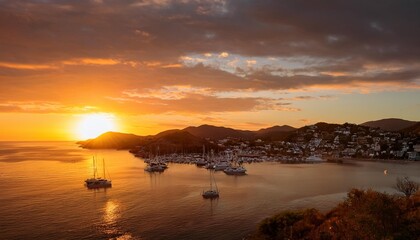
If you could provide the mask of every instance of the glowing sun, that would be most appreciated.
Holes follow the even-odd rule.
[[[77,125],[76,129],[77,135],[79,139],[85,139],[94,138],[98,136],[103,133],[110,131],[116,131],[117,127],[115,123],[115,119],[114,115],[110,114],[87,114],[82,116]]]

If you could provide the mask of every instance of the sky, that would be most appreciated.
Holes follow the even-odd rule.
[[[273,1],[257,0],[105,0],[0,0],[0,140],[71,140],[76,138],[77,127],[83,117],[92,114],[104,114],[115,121],[115,130],[143,135],[154,134],[163,130],[205,124],[253,130],[283,124],[298,127],[322,121],[334,123],[357,123],[391,117],[420,121],[420,2],[413,0],[310,0],[277,0]]]

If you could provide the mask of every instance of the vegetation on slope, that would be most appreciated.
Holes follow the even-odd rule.
[[[417,239],[420,235],[420,194],[417,183],[417,193],[400,196],[368,190],[353,189],[349,192],[345,201],[341,203],[325,215],[314,209],[310,209],[298,211],[286,211],[265,219],[259,224],[258,229],[249,239],[259,240],[264,239],[376,239]],[[403,180],[399,179],[398,183],[404,182],[410,184],[414,183],[407,179]]]

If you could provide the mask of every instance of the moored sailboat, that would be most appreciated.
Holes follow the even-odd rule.
[[[223,171],[228,175],[245,175],[247,170],[242,166],[238,164],[237,155],[233,156],[232,164],[224,169]]]
[[[203,198],[210,199],[218,198],[219,196],[219,192],[215,179],[213,175],[213,171],[211,169],[210,172],[210,189],[206,191],[202,191],[204,192],[202,194]],[[213,189],[213,181],[215,186]]]
[[[86,179],[85,182],[86,187],[90,189],[99,188],[107,188],[112,187],[112,181],[105,178],[106,176],[105,171],[106,173],[105,166],[105,162],[103,158],[103,178],[95,176],[97,175],[97,171],[96,160],[93,156],[93,178]]]
[[[148,172],[164,172],[168,167],[166,163],[160,160],[159,156],[156,156],[154,159],[150,160],[148,164],[147,165],[144,170]]]

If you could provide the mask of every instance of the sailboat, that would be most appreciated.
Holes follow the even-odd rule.
[[[234,155],[233,157],[232,164],[228,167],[223,170],[227,175],[245,175],[247,170],[242,166],[238,165],[237,156],[238,155]]]
[[[199,158],[196,162],[196,166],[201,167],[205,166],[207,163],[206,159],[205,158],[205,145],[203,145],[203,153],[202,158]]]
[[[97,171],[96,160],[94,156],[93,158],[93,178],[86,179],[85,182],[86,186],[90,189],[97,188],[107,188],[112,187],[112,183],[111,180],[108,180],[104,177],[106,176],[105,171],[105,162],[103,158],[103,178],[95,176],[97,175]]]
[[[164,162],[160,160],[159,156],[155,156],[155,158],[150,160],[150,161],[145,168],[145,171],[150,172],[164,172],[164,170],[168,168],[167,164]]]
[[[213,175],[213,171],[211,169],[210,172],[210,190],[205,191],[204,190],[202,194],[203,198],[207,199],[211,199],[218,198],[219,196],[219,191],[217,187],[217,185],[215,179]],[[213,183],[214,181],[215,188],[213,188]]]

